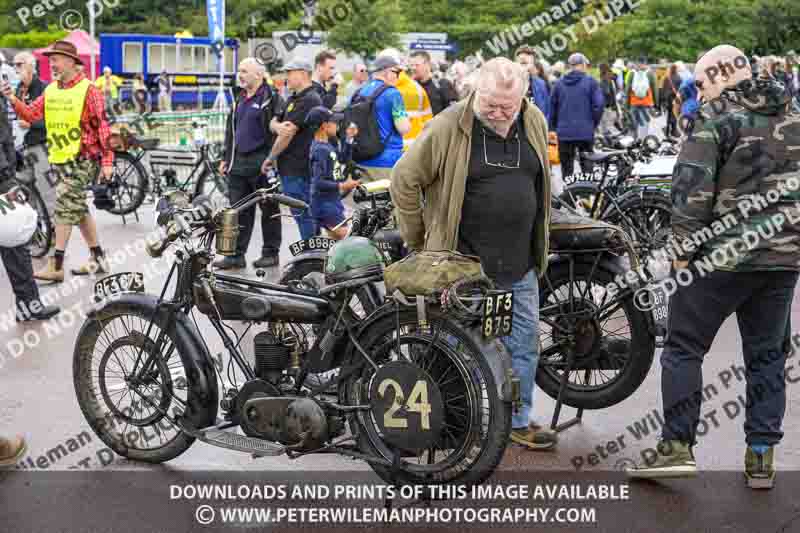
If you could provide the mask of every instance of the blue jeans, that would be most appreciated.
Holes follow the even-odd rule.
[[[529,418],[532,408],[533,392],[539,357],[539,293],[537,273],[532,269],[520,280],[510,287],[514,294],[514,306],[511,335],[501,338],[506,348],[510,352],[514,374],[520,381],[521,409],[512,415],[512,429],[525,429],[529,424]]]
[[[293,176],[281,176],[283,193],[291,197],[302,201],[309,205],[308,209],[303,210],[291,208],[291,210],[299,229],[301,239],[307,239],[315,236],[316,232],[315,224],[310,212],[310,179],[307,177]]]

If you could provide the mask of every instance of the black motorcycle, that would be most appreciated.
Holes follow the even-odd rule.
[[[653,361],[657,329],[652,313],[642,311],[634,302],[634,291],[648,282],[644,277],[614,293],[609,289],[618,277],[637,267],[638,261],[634,243],[618,228],[579,215],[558,199],[554,198],[548,271],[539,281],[540,305],[540,357],[536,379],[536,384],[554,399],[561,398],[564,404],[577,408],[600,409],[619,403],[632,395],[646,378]],[[360,189],[353,197],[360,205],[352,214],[349,234],[369,238],[382,250],[388,263],[402,259],[408,252],[394,223],[393,207],[386,183],[376,182]],[[282,274],[281,283],[301,282],[311,273],[325,271],[326,250],[336,242],[318,237],[295,243],[290,247],[294,256]],[[379,306],[384,293],[379,283],[364,285],[353,296],[349,305],[355,314],[367,315]]]
[[[303,283],[275,284],[214,273],[208,268],[214,257],[212,242],[223,256],[235,253],[238,212],[260,201],[274,201],[293,208],[307,208],[304,203],[262,188],[229,208],[212,213],[206,206],[158,201],[158,223],[164,233],[147,247],[151,256],[158,257],[171,247],[175,257],[160,296],[145,293],[142,273],[125,273],[105,277],[94,285],[98,303],[81,328],[75,346],[73,367],[75,391],[83,414],[95,433],[119,455],[135,460],[158,463],[173,459],[187,450],[195,440],[254,455],[298,457],[319,453],[334,453],[366,461],[387,483],[470,484],[483,482],[500,462],[509,436],[512,405],[518,396],[518,382],[512,378],[509,356],[498,343],[481,335],[484,318],[474,304],[455,314],[429,299],[423,322],[417,306],[391,297],[366,317],[355,316],[348,303],[356,291],[382,280],[383,260],[367,239],[351,237],[338,250],[358,248],[361,258],[373,252],[377,260],[367,268],[345,269],[316,283],[310,278]],[[222,365],[215,363],[196,321],[196,313],[205,315],[229,353],[228,372],[233,364],[246,381],[220,392]],[[308,386],[307,375],[339,368],[335,381],[337,397],[322,396],[320,387]],[[246,354],[230,321],[245,323],[256,331],[251,355]],[[465,302],[481,302],[492,293],[463,290],[452,296]],[[310,338],[301,324],[313,324],[317,334]],[[174,281],[172,297],[166,294]]]

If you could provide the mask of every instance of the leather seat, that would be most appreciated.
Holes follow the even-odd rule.
[[[561,250],[576,250],[601,248],[618,245],[619,241],[618,235],[622,230],[615,226],[563,209],[552,209],[551,213],[550,236],[550,245],[554,252]]]
[[[626,150],[613,150],[615,151],[597,152],[586,152],[582,153],[581,158],[593,162],[603,162],[610,159],[614,159],[626,154]]]

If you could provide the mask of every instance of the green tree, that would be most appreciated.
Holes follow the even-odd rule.
[[[322,0],[318,5],[314,23],[314,30],[327,31],[327,44],[332,48],[350,54],[356,54],[364,58],[369,58],[382,49],[399,45],[398,33],[402,23],[402,15],[396,0],[349,0],[346,4],[348,8],[346,17],[340,8],[334,11],[334,7],[341,4],[340,0]],[[326,14],[338,15],[334,17],[327,17]]]

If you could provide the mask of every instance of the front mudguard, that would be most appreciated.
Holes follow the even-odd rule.
[[[201,429],[215,424],[219,400],[218,386],[214,364],[204,344],[200,333],[185,313],[173,313],[172,324],[167,329],[168,315],[166,308],[160,308],[155,314],[157,299],[154,295],[129,293],[118,295],[97,305],[87,314],[87,318],[78,334],[75,347],[75,356],[77,360],[82,350],[94,350],[94,345],[82,345],[81,340],[93,337],[89,333],[90,328],[102,328],[104,322],[116,316],[138,311],[146,318],[153,317],[156,325],[167,333],[175,345],[184,368],[187,382],[187,405],[180,422],[187,430]]]
[[[496,393],[501,400],[509,403],[519,401],[519,380],[514,375],[511,363],[511,357],[504,345],[499,339],[485,340],[480,334],[479,327],[469,326],[463,326],[464,333],[479,347],[481,352],[485,357],[490,368],[497,387]],[[355,336],[360,341],[365,335],[373,324],[395,313],[395,303],[387,303],[378,309],[362,322]],[[355,348],[351,342],[345,353],[356,352]]]

